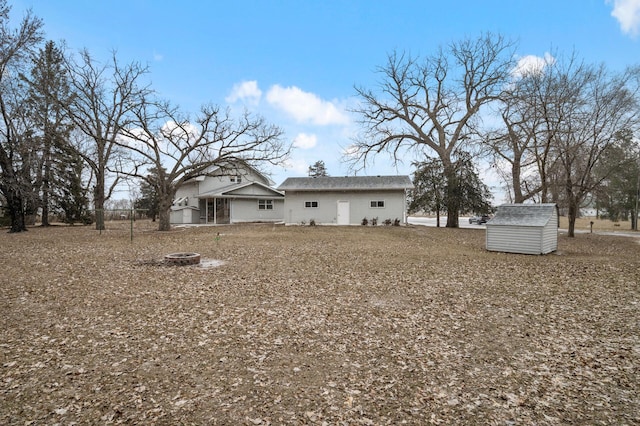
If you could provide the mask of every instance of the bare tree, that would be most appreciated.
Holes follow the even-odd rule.
[[[550,117],[547,111],[551,104],[550,93],[547,86],[545,68],[536,67],[525,71],[520,75],[514,75],[514,80],[508,84],[496,106],[495,115],[501,118],[501,126],[486,133],[483,142],[493,159],[493,166],[505,183],[512,201],[518,203],[537,198],[543,202],[547,194],[546,179],[545,179],[551,144],[547,130]]]
[[[567,96],[563,98],[562,120],[557,120],[558,128],[552,129],[554,146],[559,156],[561,185],[568,213],[569,227],[569,236],[574,237],[575,221],[579,213],[579,209],[586,197],[614,172],[617,165],[605,166],[607,162],[603,161],[615,147],[621,131],[635,128],[640,122],[639,96],[640,92],[640,68],[630,68],[619,74],[611,74],[604,65],[594,66],[571,62],[563,68],[558,68],[557,85]]]
[[[14,29],[10,26],[9,17],[10,8],[4,0],[0,0],[0,112],[1,116],[0,129],[0,191],[5,197],[11,222],[10,232],[26,232],[25,209],[28,193],[32,192],[29,177],[32,159],[32,147],[30,143],[29,127],[25,122],[25,112],[23,107],[24,91],[17,83],[19,74],[22,70],[28,57],[42,39],[42,21],[27,12],[18,27]]]
[[[101,64],[92,57],[87,50],[82,50],[79,61],[70,59],[67,63],[72,89],[76,95],[68,108],[74,124],[86,137],[83,145],[76,147],[92,171],[95,182],[93,193],[93,204],[96,211],[96,229],[104,229],[103,209],[105,201],[109,199],[121,178],[116,174],[110,182],[108,175],[119,154],[117,140],[121,128],[128,126],[132,110],[150,90],[141,80],[148,71],[147,67],[136,63],[132,63],[124,66],[119,63],[114,51],[109,64]]]
[[[452,158],[455,149],[474,134],[474,129],[481,108],[497,99],[510,76],[513,65],[513,44],[500,36],[485,34],[474,40],[469,39],[451,44],[447,50],[440,49],[438,53],[422,62],[417,59],[395,53],[388,56],[388,63],[378,70],[383,76],[379,94],[365,88],[355,88],[363,102],[362,107],[354,111],[360,114],[364,132],[354,143],[352,164],[365,164],[369,158],[382,152],[391,153],[394,162],[399,162],[406,149],[422,152],[426,149],[434,151],[443,164],[445,175],[452,178],[456,175]],[[448,184],[447,227],[457,227],[460,204],[455,195],[457,191],[454,181]]]
[[[119,169],[123,174],[140,179],[156,188],[159,204],[159,231],[170,231],[170,210],[177,187],[187,180],[207,173],[213,165],[225,168],[234,167],[235,162],[239,160],[252,164],[263,163],[280,164],[287,158],[291,147],[282,141],[283,132],[279,127],[266,123],[264,119],[246,112],[237,119],[232,117],[229,110],[221,110],[216,106],[203,106],[197,117],[192,119],[182,114],[167,102],[149,101],[145,100],[132,109],[135,120],[122,129],[117,143],[131,153],[128,163],[122,163]]]

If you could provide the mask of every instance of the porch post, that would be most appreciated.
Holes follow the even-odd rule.
[[[215,197],[213,200],[213,204],[214,212],[213,210],[214,225],[218,224],[217,223],[217,200]]]

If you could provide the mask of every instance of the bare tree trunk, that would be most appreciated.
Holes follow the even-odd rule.
[[[522,203],[526,200],[522,192],[521,183],[520,178],[521,180],[521,168],[519,162],[514,162],[512,165],[512,181],[514,197],[514,203]]]
[[[447,194],[446,196],[447,220],[446,227],[451,228],[459,228],[459,217],[458,219],[460,201],[459,196],[459,189],[460,183],[458,178],[456,169],[448,158],[446,162],[443,159],[444,173],[447,182],[446,185],[446,190]]]
[[[568,220],[568,237],[575,237],[575,224],[577,216],[578,210],[578,203],[576,198],[572,190],[573,185],[571,180],[568,176],[565,185],[565,189],[567,200],[567,204],[568,210],[567,214]]]
[[[50,226],[49,219],[49,195],[50,191],[51,165],[51,157],[50,148],[47,143],[44,154],[45,155],[44,164],[44,174],[42,184],[42,198],[41,202],[42,206],[42,213],[41,226],[45,227]]]
[[[7,205],[11,222],[10,233],[22,232],[27,231],[25,217],[24,204],[22,196],[18,193],[12,190],[7,196]]]
[[[104,177],[104,170],[99,170],[97,174],[96,184],[94,190],[94,207],[96,218],[96,230],[105,230],[104,215],[105,194]]]
[[[570,201],[568,208],[568,236],[571,237],[575,237],[575,226],[577,215],[577,208],[572,201],[571,203]]]
[[[159,194],[159,224],[158,231],[171,231],[170,214],[172,202],[172,196],[169,194]]]

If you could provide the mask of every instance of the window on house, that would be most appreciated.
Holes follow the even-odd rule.
[[[305,201],[305,208],[317,208],[318,206],[318,202],[316,201]]]
[[[385,202],[383,201],[371,201],[370,203],[370,207],[373,208],[384,208],[385,206]]]
[[[273,200],[258,200],[258,209],[261,210],[273,210]]]
[[[242,181],[242,177],[239,175],[232,175],[234,176],[230,176],[230,181],[233,183],[241,183]]]

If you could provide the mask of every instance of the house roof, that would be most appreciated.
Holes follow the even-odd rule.
[[[238,158],[229,158],[219,163],[213,164],[206,169],[199,175],[193,178],[187,180],[187,182],[195,180],[201,180],[206,176],[221,174],[227,174],[234,171],[234,169],[238,169],[244,167],[251,170],[269,185],[274,185],[275,183],[267,176],[255,167],[243,160]]]
[[[277,189],[281,191],[353,191],[378,190],[401,190],[414,188],[409,176],[399,176],[358,176],[336,177],[299,177],[287,178]]]
[[[542,204],[506,204],[499,206],[494,218],[487,222],[487,226],[501,225],[504,226],[516,226],[545,227],[556,211],[556,204],[550,203],[544,203]]]
[[[268,198],[279,199],[284,197],[284,194],[270,187],[259,182],[242,182],[244,183],[233,184],[210,191],[198,194],[195,198],[259,198],[263,199]],[[256,186],[263,190],[261,193],[253,195],[244,193],[237,192],[242,189],[251,186]],[[270,194],[272,195],[265,195],[265,192]]]

